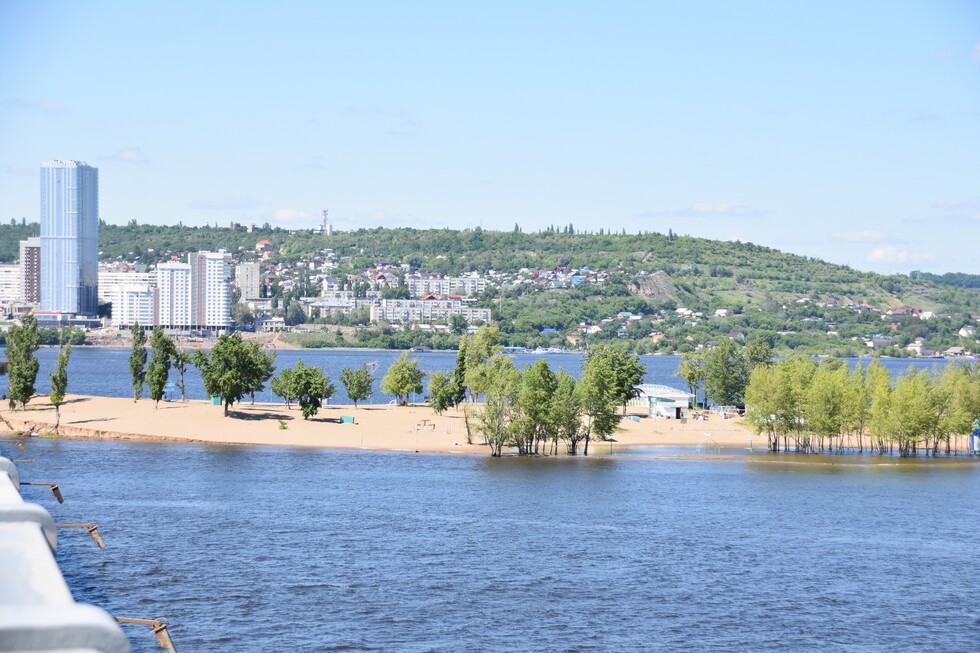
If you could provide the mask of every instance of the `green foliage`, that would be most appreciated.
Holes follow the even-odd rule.
[[[8,399],[10,409],[14,409],[18,402],[23,409],[33,396],[35,391],[35,384],[40,365],[35,354],[40,345],[40,340],[36,318],[31,314],[25,314],[21,319],[20,324],[10,328],[7,335],[8,381]]]
[[[688,387],[690,392],[696,401],[697,391],[706,374],[703,354],[699,352],[684,352],[682,356],[674,375],[684,380]]]
[[[49,394],[50,403],[54,406],[56,415],[55,430],[57,430],[60,424],[60,407],[64,402],[67,390],[68,380],[67,369],[69,362],[72,344],[66,343],[60,348],[55,371],[49,373],[51,388]]]
[[[949,365],[933,374],[913,367],[893,381],[883,366],[876,360],[865,369],[859,365],[850,372],[842,362],[830,358],[817,365],[804,356],[794,356],[770,366],[759,365],[752,371],[746,393],[746,418],[756,431],[768,434],[770,450],[778,450],[779,437],[793,437],[797,450],[809,452],[843,447],[846,441],[855,441],[858,449],[863,450],[865,435],[870,436],[871,448],[883,453],[896,447],[901,457],[913,455],[920,449],[929,449],[935,455],[943,444],[950,452],[952,436],[969,434],[973,420],[980,412],[980,366]]]
[[[274,370],[275,352],[263,353],[258,342],[244,343],[238,333],[220,335],[210,352],[198,351],[193,355],[193,363],[199,370],[207,393],[212,396],[221,396],[224,406],[224,414],[228,416],[231,406],[246,396],[262,390],[266,381],[270,379]]]
[[[745,388],[748,382],[750,367],[749,362],[740,345],[732,339],[726,338],[722,343],[708,352],[705,357],[705,368],[704,387],[706,397],[714,403],[722,405],[743,405]]]
[[[455,393],[453,374],[440,371],[430,373],[429,377],[428,388],[430,401],[430,405],[435,413],[440,415],[450,407],[454,405]]]
[[[389,394],[395,395],[398,405],[406,405],[411,394],[420,394],[423,390],[422,381],[427,373],[417,368],[418,360],[410,360],[406,351],[389,368],[381,383],[382,390]]]
[[[520,384],[516,401],[515,437],[514,442],[520,454],[537,454],[542,443],[548,442],[557,443],[557,427],[551,405],[552,399],[557,389],[557,378],[543,358],[525,367],[520,379]]]
[[[176,386],[181,390],[181,401],[186,401],[185,394],[185,375],[187,368],[192,362],[192,356],[189,352],[182,350],[177,350],[175,346],[173,353],[172,364],[173,369],[178,373],[178,379]]]
[[[317,366],[305,366],[302,361],[297,361],[288,378],[288,382],[291,386],[289,394],[296,399],[300,406],[304,420],[316,415],[323,402],[329,399],[335,392],[335,387],[328,377],[324,375],[322,369]]]
[[[620,391],[617,386],[613,359],[607,348],[590,352],[586,359],[580,379],[576,386],[576,390],[585,426],[584,448],[583,453],[587,456],[590,441],[594,437],[598,440],[604,440],[614,433],[621,419],[621,415],[616,414],[616,408],[620,401]]]
[[[302,324],[307,321],[307,317],[301,302],[297,300],[289,301],[285,314],[284,320],[287,325],[294,326]]]
[[[359,368],[345,368],[341,371],[340,380],[345,388],[348,397],[354,404],[356,409],[358,402],[369,398],[373,393],[373,386],[374,378],[369,371],[367,365],[364,365]]]
[[[492,458],[501,456],[503,447],[513,442],[516,428],[514,422],[516,402],[520,387],[520,374],[509,357],[494,353],[483,365],[488,369],[483,387],[484,403],[477,416],[479,432],[484,436],[484,442],[490,446]]]
[[[465,385],[471,400],[475,402],[480,394],[484,393],[491,382],[492,367],[487,364],[491,358],[501,350],[502,346],[498,345],[499,331],[497,327],[483,326],[474,336],[465,338],[466,344],[460,348],[465,348],[466,355],[465,362]]]
[[[276,395],[282,398],[289,409],[291,407],[291,403],[296,400],[294,372],[292,368],[285,368],[276,376],[272,378],[270,386],[271,391]]]
[[[153,329],[150,339],[151,356],[146,376],[150,397],[157,406],[164,395],[165,388],[169,378],[169,373],[173,360],[177,353],[176,347],[172,339],[166,335],[161,327],[157,326]]]
[[[555,434],[558,439],[565,442],[567,452],[572,455],[577,454],[579,443],[584,439],[585,435],[582,429],[580,404],[576,390],[576,382],[573,376],[564,370],[560,370],[556,378],[556,384],[554,393],[549,403]]]
[[[131,331],[132,337],[131,353],[129,358],[129,362],[131,373],[134,401],[137,402],[141,397],[146,375],[146,365],[148,355],[146,349],[147,338],[143,327],[138,321],[133,324]]]

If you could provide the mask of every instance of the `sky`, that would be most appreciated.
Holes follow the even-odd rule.
[[[297,2],[146,2],[0,0],[0,220],[39,218],[39,164],[54,159],[83,161],[100,168],[100,217],[109,223],[189,224],[269,223],[289,228],[317,226],[326,208],[335,230],[365,227],[474,228],[532,231],[571,224],[579,231],[676,232],[721,240],[738,239],[875,272],[980,272],[980,2],[962,1],[686,2]]]

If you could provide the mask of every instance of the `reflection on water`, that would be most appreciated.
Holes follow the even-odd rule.
[[[67,503],[36,497],[60,521],[96,521],[109,547],[102,553],[84,536],[62,535],[58,558],[76,597],[124,616],[167,617],[179,650],[635,651],[674,650],[966,651],[975,648],[980,616],[980,589],[973,568],[980,528],[976,513],[980,476],[977,466],[960,460],[906,461],[868,456],[799,456],[739,453],[691,458],[660,450],[596,458],[531,459],[136,443],[30,440],[31,476],[59,481]],[[153,638],[140,629],[129,631],[138,651],[157,651]]]

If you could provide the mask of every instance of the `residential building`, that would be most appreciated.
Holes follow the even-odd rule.
[[[160,323],[157,314],[157,298],[156,279],[153,284],[131,285],[118,284],[113,286],[108,301],[112,301],[112,322],[117,327],[131,327],[136,322],[145,327],[155,326]]]
[[[453,315],[460,315],[471,323],[479,321],[489,324],[491,320],[491,311],[487,308],[476,308],[458,299],[431,299],[381,299],[371,307],[370,320],[374,322],[384,320],[392,322],[415,323],[428,323],[447,320]]]
[[[22,301],[22,291],[21,284],[22,280],[21,267],[19,264],[0,264],[0,304],[10,304],[17,303]]]
[[[226,251],[217,252],[193,252],[188,255],[188,261],[191,267],[191,293],[192,325],[198,328],[211,329],[227,328],[231,322],[231,257]]]
[[[19,255],[21,274],[21,301],[30,304],[40,304],[40,280],[41,242],[40,237],[30,237],[20,242]]]
[[[241,292],[240,301],[245,302],[250,299],[261,298],[262,294],[261,264],[257,262],[249,262],[235,266],[235,286]]]
[[[465,296],[471,296],[480,294],[486,289],[487,281],[476,273],[472,273],[457,277],[444,277],[438,274],[428,273],[416,273],[405,277],[405,283],[411,296],[416,297],[422,297],[429,294],[457,294]]]
[[[167,328],[185,329],[190,327],[192,323],[191,300],[191,264],[174,261],[159,263],[157,269],[157,308],[154,323]]]
[[[98,297],[100,303],[112,302],[118,288],[124,287],[145,286],[155,287],[157,282],[157,274],[153,272],[137,272],[129,270],[119,270],[100,268],[98,274]]]
[[[81,162],[73,161],[50,161],[41,165],[41,179],[40,224],[41,228],[40,303],[42,312],[95,315],[98,308],[98,170]]]

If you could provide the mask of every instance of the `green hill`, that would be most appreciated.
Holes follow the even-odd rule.
[[[480,301],[491,308],[509,344],[565,344],[565,337],[583,323],[598,323],[626,311],[644,318],[624,321],[592,338],[615,337],[633,340],[642,349],[682,350],[724,335],[748,338],[763,334],[781,349],[803,348],[822,353],[867,353],[866,345],[851,338],[892,337],[899,348],[921,334],[934,350],[963,343],[955,332],[980,313],[980,292],[966,275],[880,275],[751,244],[654,233],[636,234],[576,233],[571,226],[531,233],[479,230],[362,229],[326,236],[267,227],[251,233],[230,228],[138,225],[134,221],[127,225],[101,225],[100,247],[103,260],[140,258],[149,263],[199,249],[226,249],[241,260],[255,258],[255,243],[261,239],[273,242],[273,261],[286,263],[331,258],[340,264],[335,273],[357,273],[381,263],[406,264],[413,270],[453,274],[472,271],[522,277],[526,281],[487,293]],[[584,269],[603,274],[602,283],[554,288],[528,271],[566,272]],[[36,232],[37,225],[0,225],[0,261],[13,261],[19,239]],[[901,305],[936,314],[936,320],[902,315],[882,321],[882,314]],[[678,317],[675,308],[688,308],[702,316]],[[731,311],[731,317],[714,317],[719,308]],[[874,307],[869,314],[854,310],[857,305]]]

